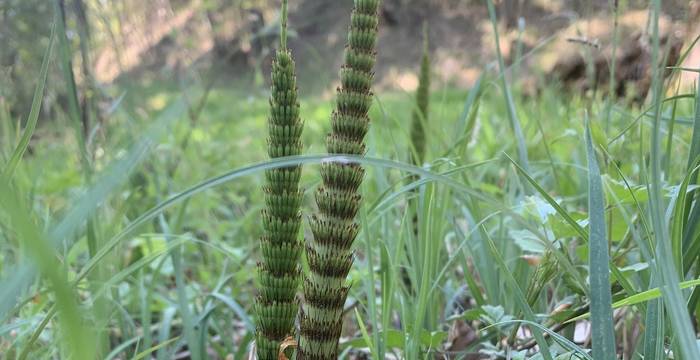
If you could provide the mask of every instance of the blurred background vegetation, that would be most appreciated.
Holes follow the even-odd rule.
[[[276,39],[279,1],[267,0],[169,0],[137,1],[61,0],[58,5],[42,0],[4,0],[0,2],[2,51],[0,55],[0,80],[4,84],[1,95],[14,115],[29,107],[38,68],[47,44],[53,17],[56,9],[66,21],[76,81],[89,97],[98,102],[112,98],[119,94],[118,86],[142,86],[162,82],[178,83],[195,77],[205,82],[216,76],[216,86],[246,88],[262,87]],[[461,87],[471,87],[484,65],[494,60],[493,40],[485,7],[477,0],[386,0],[383,6],[383,22],[378,82],[385,88],[411,90],[416,87],[415,71],[420,55],[421,23],[429,22],[436,71],[444,82]],[[504,32],[502,39],[504,55],[509,62],[516,58],[518,50],[524,53],[553,41],[548,37],[559,31],[574,27],[579,34],[597,33],[606,43],[613,31],[609,0],[574,1],[504,0],[497,3]],[[305,92],[316,93],[331,89],[341,57],[350,2],[323,0],[302,0],[291,3],[292,49],[302,60],[299,75]],[[666,19],[679,31],[690,37],[695,19],[688,0],[662,1]],[[60,77],[53,80],[44,101],[48,105],[55,102],[65,105],[65,84],[61,84]],[[527,61],[528,66],[548,71],[546,65],[554,60],[541,61],[539,54],[566,56],[565,51],[539,51]],[[646,8],[646,1],[620,0],[619,5],[623,13]],[[645,29],[647,18],[630,16],[630,21],[624,22],[631,32]],[[590,21],[599,18],[604,20],[601,25]]]

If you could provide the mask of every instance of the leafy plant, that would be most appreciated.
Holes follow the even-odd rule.
[[[343,320],[343,308],[350,288],[345,283],[353,261],[352,245],[359,230],[355,219],[361,203],[361,196],[358,191],[364,176],[364,168],[357,164],[333,162],[321,165],[323,183],[316,193],[316,201],[319,211],[310,221],[314,239],[308,242],[306,252],[310,270],[308,277],[304,283],[304,302],[302,309],[298,359],[336,359]],[[364,155],[365,149],[364,138],[368,130],[370,120],[368,114],[372,101],[371,87],[378,29],[378,12],[379,0],[355,0],[345,53],[345,62],[340,71],[341,85],[337,92],[336,107],[331,120],[332,130],[326,141],[327,151],[332,154]]]
[[[262,213],[264,232],[261,242],[263,259],[258,266],[258,277],[260,284],[260,293],[256,300],[257,325],[256,334],[258,359],[273,360],[278,358],[281,341],[293,335],[295,321],[298,311],[298,303],[296,295],[300,280],[299,260],[301,253],[299,234],[302,219],[300,209],[303,198],[303,191],[298,188],[302,169],[300,165],[266,170],[267,185],[263,188],[266,206]],[[300,106],[297,97],[297,90],[294,60],[286,45],[287,11],[287,0],[282,5],[281,35],[280,46],[272,66],[272,85],[270,101],[268,152],[271,158],[300,155],[303,147],[300,139],[303,129],[303,123],[300,118]]]

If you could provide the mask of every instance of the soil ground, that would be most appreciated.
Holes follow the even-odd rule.
[[[422,50],[422,24],[428,24],[433,67],[441,83],[459,87],[470,87],[485,67],[496,59],[493,30],[484,1],[467,0],[385,0],[379,45],[377,68],[377,82],[379,87],[410,91],[418,85],[415,73]],[[502,20],[499,26],[501,50],[508,64],[517,56],[518,44],[522,44],[521,53],[526,55],[525,67],[540,69],[541,59],[564,55],[556,43],[574,28],[584,38],[589,29],[598,35],[612,33],[612,20],[609,0],[574,1],[570,0],[522,0],[523,5],[515,17],[521,19],[522,32],[517,25],[507,28]],[[299,77],[305,91],[328,92],[333,89],[342,55],[352,2],[332,0],[305,0],[291,2],[290,23],[292,34],[289,44],[297,60]],[[258,53],[251,54],[252,58],[221,62],[221,54],[202,46],[199,54],[191,55],[200,64],[223,63],[224,71],[215,71],[219,78],[221,73],[231,74],[228,81],[246,85],[246,79],[264,79],[274,45],[274,33],[270,33]],[[132,78],[145,70],[151,71],[173,63],[168,54],[181,54],[173,40],[159,42],[144,55],[146,62],[123,75]],[[679,29],[692,28],[690,32],[699,31],[697,24],[687,24],[692,1],[663,1],[666,17]],[[514,10],[497,1],[498,18],[508,17],[506,13]],[[265,11],[264,23],[269,26],[276,21],[276,11]],[[628,10],[643,9],[644,5],[628,0]],[[590,29],[587,24],[596,19],[604,28]],[[643,30],[647,24],[643,17],[633,25]],[[604,35],[601,43],[609,42]],[[185,28],[194,26],[186,23]]]

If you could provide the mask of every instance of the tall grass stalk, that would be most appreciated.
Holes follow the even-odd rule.
[[[304,192],[298,188],[302,168],[298,165],[284,168],[268,170],[266,174],[267,183],[264,189],[266,206],[262,214],[264,234],[261,240],[263,259],[258,266],[258,274],[260,293],[256,300],[257,325],[256,340],[258,358],[262,360],[277,360],[280,352],[280,345],[285,338],[294,335],[294,326],[299,307],[296,295],[300,280],[299,260],[301,253],[299,234],[302,220],[300,208]],[[295,64],[291,54],[287,47],[287,12],[288,2],[284,0],[282,5],[280,49],[276,53],[272,68],[272,83],[270,103],[268,153],[271,158],[299,155],[302,150],[301,137],[304,125],[299,116],[300,107],[297,95]]]
[[[310,221],[313,237],[307,244],[307,255],[310,271],[304,285],[304,301],[301,318],[298,359],[307,360],[337,359],[338,353],[338,343],[342,330],[344,305],[349,291],[346,279],[353,262],[352,245],[360,229],[355,219],[361,204],[359,190],[364,174],[364,168],[356,164],[334,162],[321,165],[321,174],[323,183],[316,193],[316,201],[319,211]],[[378,11],[380,0],[355,0],[345,52],[345,60],[340,72],[341,85],[337,92],[336,108],[332,115],[331,124],[332,130],[326,141],[327,151],[332,154],[365,155],[364,138],[368,130],[370,120],[368,114],[373,96],[371,89],[376,54],[375,50],[378,34]]]
[[[654,113],[651,143],[651,169],[648,186],[649,192],[651,221],[655,235],[656,257],[656,270],[662,285],[663,301],[672,323],[678,347],[681,352],[678,356],[689,359],[700,359],[700,350],[697,345],[696,334],[690,320],[686,305],[686,301],[680,289],[677,268],[680,264],[675,264],[673,258],[668,227],[665,216],[662,179],[661,118],[662,97],[664,96],[662,75],[665,70],[660,68],[660,49],[659,18],[661,10],[661,0],[653,0],[651,13],[652,37],[653,42],[652,51],[653,76],[652,81],[652,99],[654,107]]]

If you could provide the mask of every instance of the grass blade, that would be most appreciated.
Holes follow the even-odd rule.
[[[90,259],[76,276],[76,283],[86,277],[108,253],[115,249],[119,243],[134,233],[141,226],[154,219],[166,210],[198,194],[215,187],[223,185],[240,178],[262,172],[266,170],[301,165],[320,164],[331,161],[340,161],[350,163],[360,163],[364,165],[396,169],[421,176],[426,179],[428,183],[433,182],[448,186],[462,195],[470,196],[477,199],[486,200],[481,194],[446,176],[439,174],[405,163],[367,157],[362,157],[346,155],[305,155],[281,158],[239,168],[225,173],[219,176],[205,180],[194,186],[173,195],[156,206],[144,212],[112,238]],[[14,301],[11,295],[3,293],[0,300],[5,301]]]
[[[680,185],[673,207],[673,215],[671,221],[671,232],[672,252],[674,260],[680,271],[678,276],[682,276],[689,271],[697,254],[694,244],[684,244],[682,238],[688,219],[688,208],[686,205],[689,197],[692,199],[693,195],[689,196],[688,189],[691,180],[695,175],[698,170],[698,160],[693,165],[694,168],[686,175],[683,181]]]
[[[210,296],[220,301],[234,311],[243,323],[245,327],[249,332],[255,332],[255,327],[252,320],[248,314],[243,308],[242,306],[238,304],[235,300],[220,293],[216,292],[211,292]]]
[[[656,299],[649,302],[647,309],[645,318],[644,351],[644,359],[659,359],[663,358],[664,327],[663,306],[663,299]]]
[[[651,302],[662,297],[662,293],[660,288],[656,287],[619,300],[612,304],[612,308],[616,309],[628,306],[632,306],[646,302]],[[700,279],[696,279],[683,282],[681,282],[679,288],[680,290],[695,288],[700,286]],[[585,319],[590,317],[590,313],[587,313],[577,316],[566,321],[568,323],[570,323]]]
[[[181,246],[176,246],[170,254],[175,275],[175,283],[177,298],[177,304],[183,323],[184,340],[186,341],[192,360],[199,360],[202,356],[202,348],[197,340],[195,333],[196,329],[193,320],[193,309],[190,309],[189,299],[187,295],[187,286],[185,282],[185,277],[183,267],[183,256]],[[164,233],[167,243],[173,242],[172,233],[170,226],[162,213],[158,218],[160,226]]]
[[[47,80],[48,70],[56,34],[56,27],[54,23],[52,27],[49,44],[45,52],[32,102],[30,111],[24,131],[21,138],[4,170],[4,176],[7,180],[11,179],[20,161],[28,146],[37,124],[40,112],[45,87]]]
[[[178,340],[179,340],[179,336],[174,338],[170,339],[155,346],[145,350],[136,355],[133,359],[134,360],[138,360],[143,359],[148,357],[154,352],[155,352],[161,348],[165,347]]]
[[[469,92],[459,119],[458,118],[456,132],[458,137],[448,151],[448,154],[457,151],[459,156],[466,156],[465,151],[469,142],[469,139],[473,136],[472,132],[475,127],[481,98],[484,91],[484,79],[486,75],[485,70],[479,77]]]
[[[527,147],[521,125],[516,111],[512,93],[509,86],[507,78],[505,75],[506,69],[505,62],[501,51],[499,34],[498,29],[498,24],[493,0],[487,0],[488,11],[491,23],[493,27],[495,42],[495,47],[500,71],[501,85],[505,96],[506,106],[512,129],[516,138],[519,163],[525,170],[529,172],[529,164]]]
[[[659,68],[660,51],[659,18],[661,10],[660,0],[652,0],[652,20],[653,32],[652,63],[654,67],[652,85],[653,94],[654,114],[651,147],[651,171],[649,184],[650,204],[650,214],[656,238],[656,265],[664,300],[664,304],[669,315],[674,329],[674,335],[681,351],[680,357],[690,359],[700,359],[700,351],[697,344],[696,334],[691,323],[684,297],[679,288],[678,272],[674,263],[670,241],[669,230],[665,221],[664,208],[661,159],[662,155],[661,144],[661,101],[663,94],[662,69]]]
[[[605,208],[601,175],[592,140],[590,125],[587,120],[586,139],[586,144],[589,172],[589,192],[588,196],[589,206],[590,231],[589,242],[589,267],[592,326],[591,324],[593,358],[600,360],[607,359],[616,360],[616,350],[612,308],[612,297],[610,285],[609,251],[605,218]]]

